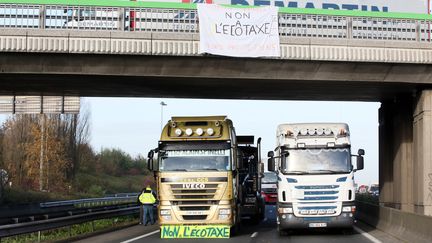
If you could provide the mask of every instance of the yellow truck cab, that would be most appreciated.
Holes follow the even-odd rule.
[[[158,215],[161,232],[161,238],[226,238],[238,228],[240,220],[238,193],[237,158],[237,144],[235,131],[232,121],[223,116],[207,116],[205,117],[174,117],[164,126],[159,143],[157,148],[149,152],[148,168],[155,173],[159,202]],[[153,158],[156,152],[158,158]]]

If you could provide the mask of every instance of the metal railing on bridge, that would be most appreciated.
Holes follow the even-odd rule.
[[[46,0],[42,1],[32,0],[0,0],[0,29],[10,28],[14,29],[87,30],[141,32],[198,33],[198,17],[195,3],[191,4],[155,2],[139,2],[91,0],[86,1]],[[310,9],[279,8],[279,32],[281,37],[299,37],[345,39],[387,40],[398,41],[427,42],[431,41],[432,18],[425,14],[415,14],[372,12]]]

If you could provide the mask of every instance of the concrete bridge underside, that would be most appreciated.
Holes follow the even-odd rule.
[[[413,96],[420,90],[432,88],[432,66],[424,64],[409,64],[313,61],[265,59],[244,59],[209,56],[197,57],[163,56],[113,55],[98,54],[22,53],[11,53],[3,52],[0,56],[0,68],[1,94],[37,94],[71,94],[83,96],[148,97],[208,98],[247,99],[334,100],[379,101],[392,100],[401,96]]]
[[[381,203],[409,212],[432,215],[432,66],[425,64],[412,64],[291,60],[263,59],[240,59],[212,56],[163,56],[151,55],[147,56],[129,55],[3,52],[0,56],[0,94],[5,95],[69,95],[115,97],[162,97],[195,98],[252,99],[369,101],[383,102],[379,111],[380,169]]]

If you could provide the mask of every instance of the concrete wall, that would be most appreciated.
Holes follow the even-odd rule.
[[[387,207],[378,206],[360,202],[357,202],[357,213],[356,217],[360,220],[375,227],[380,230],[385,232],[399,239],[407,242],[426,243],[432,242],[432,233],[431,229],[432,221],[432,217],[425,216],[413,213],[403,211]]]

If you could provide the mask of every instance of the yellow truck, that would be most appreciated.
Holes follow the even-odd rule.
[[[236,135],[232,121],[223,116],[208,116],[206,117],[174,117],[164,126],[159,143],[157,148],[149,152],[148,165],[149,169],[155,173],[159,203],[158,216],[162,238],[227,238],[238,230],[241,217],[241,200],[239,196],[238,155]],[[153,157],[157,152],[157,158]]]

